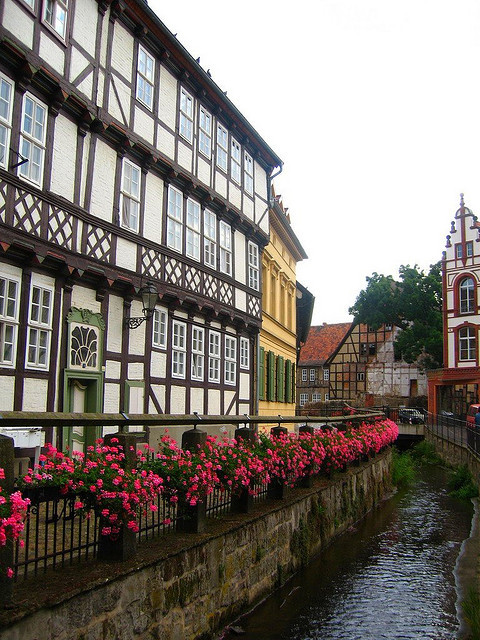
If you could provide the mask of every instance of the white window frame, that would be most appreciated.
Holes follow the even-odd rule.
[[[324,399],[326,402],[330,400],[329,393],[325,393]]]
[[[230,171],[231,177],[237,184],[241,185],[241,145],[236,139],[232,137],[231,140],[231,164]]]
[[[221,350],[221,336],[219,332],[213,331],[209,331],[209,351],[208,378],[209,382],[220,383],[220,372]]]
[[[302,371],[302,382],[307,382],[308,378],[308,372],[306,368],[303,368]]]
[[[152,320],[153,321],[152,330],[152,343],[154,347],[166,349],[167,343],[168,314],[166,310],[158,307],[155,308]]]
[[[458,337],[458,355],[459,361],[476,361],[476,356],[477,348],[476,344],[477,340],[476,330],[470,326],[459,328]],[[466,333],[466,335],[462,335],[462,333]]]
[[[172,377],[178,379],[185,379],[186,375],[186,339],[187,335],[186,328],[186,323],[176,320],[172,320]]]
[[[25,366],[29,369],[38,369],[47,370],[49,366],[52,326],[54,293],[53,288],[32,282],[30,292],[28,319],[26,360]],[[47,296],[48,301],[44,300]]]
[[[217,136],[216,161],[216,165],[226,173],[227,173],[228,163],[228,130],[219,123],[217,125]]]
[[[191,379],[199,381],[203,381],[204,377],[204,355],[205,341],[204,334],[205,336],[204,328],[192,326],[192,344],[191,367]]]
[[[217,234],[217,219],[215,213],[205,208],[204,213],[203,224],[204,246],[204,264],[214,269],[216,268],[217,243],[216,244]]]
[[[139,44],[137,63],[137,76],[136,99],[150,110],[153,110],[154,85],[155,63],[155,58],[151,55]]]
[[[474,280],[470,277],[466,277],[461,280],[459,287],[459,300],[460,310],[459,308],[461,314],[471,314],[475,312],[475,287]]]
[[[230,225],[222,220],[220,222],[219,244],[220,248],[220,270],[224,275],[232,276],[232,233]]]
[[[224,383],[231,386],[236,385],[237,350],[237,338],[227,335],[225,337],[224,366]]]
[[[466,257],[473,257],[474,252],[473,249],[473,241],[467,241],[466,244]]]
[[[141,169],[136,165],[126,158],[124,158],[122,164],[121,188],[120,195],[120,226],[138,234],[139,229],[141,200]]]
[[[310,382],[314,382],[315,380],[315,369],[312,369],[311,367],[309,374],[309,380]]]
[[[171,185],[168,187],[167,210],[167,246],[181,253],[182,252],[183,238],[183,193]]]
[[[35,10],[35,0],[24,0],[25,4],[26,4],[33,10]]]
[[[244,186],[245,190],[249,195],[253,195],[254,191],[254,170],[253,159],[251,155],[245,151],[244,154]]]
[[[212,115],[202,106],[200,106],[199,127],[199,152],[201,153],[209,159],[211,158],[212,142]]]
[[[66,38],[66,32],[68,13],[68,0],[44,0],[43,19],[46,24],[48,24],[64,41]]]
[[[35,96],[27,92],[24,95],[22,106],[22,115],[20,135],[19,154],[22,160],[27,160],[18,166],[18,175],[22,178],[38,186],[42,186],[43,180],[45,158],[47,119],[48,111],[46,105],[38,100]],[[27,104],[31,104],[33,109],[32,114],[27,113]]]
[[[322,400],[322,394],[320,393],[312,393],[312,402],[321,402]]]
[[[0,167],[8,168],[9,154],[11,134],[12,119],[14,88],[14,83],[7,77],[0,73]]]
[[[299,406],[301,407],[308,403],[309,399],[309,394],[307,393],[300,393],[299,396]]]
[[[249,287],[257,291],[259,290],[260,284],[260,271],[259,250],[258,245],[250,241],[248,243],[248,281]]]
[[[191,94],[182,87],[180,94],[180,103],[179,126],[179,134],[186,140],[191,143],[193,142],[194,108],[194,100]]]
[[[330,379],[330,370],[326,368],[324,368],[323,371],[323,380],[325,381],[329,381]]]
[[[21,287],[20,280],[9,276],[0,276],[0,366],[10,368],[15,366],[18,340],[19,311],[20,303],[20,291]],[[10,358],[5,357],[8,350],[10,353]]]
[[[249,369],[250,363],[250,343],[248,338],[244,337],[240,337],[240,361],[239,363],[240,369]]]
[[[201,221],[201,211],[200,204],[190,198],[187,199],[186,224],[186,255],[200,262],[200,243]]]

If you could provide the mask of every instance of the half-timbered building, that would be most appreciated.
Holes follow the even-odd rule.
[[[4,0],[0,6],[0,361],[1,410],[242,414],[255,409],[255,375],[257,343],[261,320],[261,251],[268,241],[270,180],[282,161],[143,0]],[[153,294],[153,304],[142,303],[141,293]]]

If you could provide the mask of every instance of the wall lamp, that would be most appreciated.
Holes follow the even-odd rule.
[[[158,293],[156,288],[152,282],[148,282],[145,286],[141,288],[139,292],[142,298],[143,308],[143,317],[136,317],[126,318],[125,323],[131,329],[137,328],[146,320],[150,319],[153,315],[158,298]]]

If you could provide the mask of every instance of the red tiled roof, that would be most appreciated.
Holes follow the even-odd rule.
[[[318,326],[311,326],[306,343],[302,347],[300,352],[299,365],[322,365],[327,359],[337,348],[351,327],[351,323],[339,323],[337,324],[325,324]]]

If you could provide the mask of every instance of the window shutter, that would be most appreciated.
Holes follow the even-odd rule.
[[[267,371],[267,401],[275,401],[275,354],[271,351],[268,352]]]
[[[265,400],[265,351],[263,347],[260,347],[259,358],[259,369],[258,373],[259,379],[259,400]]]
[[[277,399],[279,402],[283,402],[285,397],[285,381],[284,360],[283,356],[278,356],[277,359]]]
[[[286,393],[285,396],[285,400],[288,404],[292,402],[292,362],[287,358],[285,365],[285,389]]]

